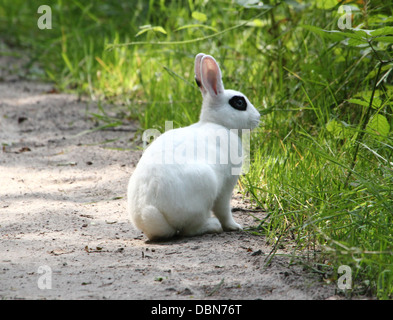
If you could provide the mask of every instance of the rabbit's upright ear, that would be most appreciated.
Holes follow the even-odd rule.
[[[201,61],[205,54],[201,53],[200,53],[196,55],[195,60],[195,80],[198,86],[202,93],[203,94],[207,93],[206,92],[206,89],[204,88],[202,84],[201,73]]]
[[[224,92],[224,87],[222,81],[221,75],[221,71],[217,63],[213,57],[208,55],[204,55],[201,60],[201,73],[202,85],[209,93],[213,97],[217,96]]]

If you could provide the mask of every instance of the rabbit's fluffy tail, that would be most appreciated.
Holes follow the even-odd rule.
[[[143,231],[150,240],[160,240],[172,237],[175,235],[177,230],[171,226],[168,222],[166,218],[156,207],[150,205],[142,209],[142,214],[134,221],[137,227]]]

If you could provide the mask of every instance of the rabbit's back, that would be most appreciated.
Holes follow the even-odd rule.
[[[220,152],[217,148],[217,141],[221,141],[221,149],[227,149],[224,145],[228,140],[225,136],[231,133],[224,128],[213,124],[196,124],[189,127],[171,130],[158,137],[145,151],[130,179],[128,188],[129,210],[133,223],[147,234],[151,228],[160,229],[157,231],[165,230],[164,234],[169,233],[167,237],[191,225],[197,225],[208,219],[211,215],[211,211],[218,196],[222,193],[222,189],[236,182],[237,177],[228,175],[231,166],[227,163],[217,163]],[[231,181],[227,181],[229,176]],[[218,131],[219,135],[215,136]]]

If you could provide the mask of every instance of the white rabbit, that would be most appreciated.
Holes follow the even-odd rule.
[[[242,163],[241,129],[254,129],[259,123],[260,114],[242,93],[232,90],[225,90],[221,78],[221,71],[214,57],[200,53],[195,57],[195,79],[203,97],[202,109],[199,122],[187,127],[167,131],[156,139],[145,151],[129,181],[128,190],[128,208],[131,220],[136,227],[144,232],[150,240],[160,240],[169,238],[177,234],[189,236],[243,229],[232,217],[230,202],[234,186],[236,184]],[[240,159],[233,160],[233,154],[240,154]]]

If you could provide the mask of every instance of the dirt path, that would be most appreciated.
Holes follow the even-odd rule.
[[[89,112],[97,111],[94,104],[79,100],[76,96],[53,92],[51,85],[22,81],[7,74],[0,83],[0,141],[3,145],[0,155],[0,299],[318,299],[335,298],[335,285],[326,286],[315,274],[308,273],[299,266],[288,267],[288,258],[277,255],[269,266],[265,267],[266,256],[272,249],[261,237],[253,236],[246,232],[238,232],[179,239],[162,243],[149,243],[139,231],[133,229],[126,215],[126,185],[141,154],[137,151],[123,151],[131,148],[130,140],[135,132],[135,125],[124,126],[111,131],[100,131],[78,136],[80,132],[95,127]],[[239,198],[233,201],[235,219],[245,226],[255,225],[255,220],[243,209],[247,206]],[[264,213],[253,213],[260,217]]]

